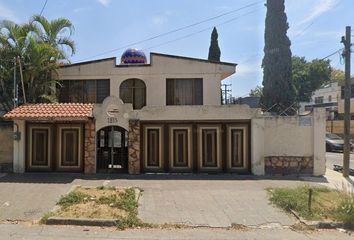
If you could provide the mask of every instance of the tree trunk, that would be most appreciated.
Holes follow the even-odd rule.
[[[22,64],[20,59],[19,57],[17,58],[18,60],[19,65],[20,69],[20,73],[21,81],[23,96],[24,103],[28,102],[26,101],[26,97],[24,85],[23,75],[22,68]]]

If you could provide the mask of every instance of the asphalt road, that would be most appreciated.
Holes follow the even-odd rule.
[[[327,152],[326,155],[326,164],[327,168],[333,169],[333,166],[334,164],[343,166],[343,153],[337,153]],[[350,155],[350,168],[354,169],[354,154],[353,151]]]
[[[162,239],[171,240],[228,240],[238,239],[251,240],[281,240],[285,239],[290,240],[332,240],[336,239],[345,240],[354,239],[349,234],[334,230],[326,230],[305,232],[303,231],[296,231],[289,229],[277,228],[229,230],[220,228],[172,229],[133,229],[122,231],[118,231],[114,228],[77,227],[67,226],[26,225],[22,224],[0,224],[0,240],[8,240],[6,239],[16,240],[79,240],[83,239],[88,240],[116,240],[120,239],[149,240],[158,240]]]

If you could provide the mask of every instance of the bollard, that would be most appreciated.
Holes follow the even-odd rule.
[[[308,208],[309,212],[311,212],[312,198],[313,190],[314,189],[310,188],[308,194]]]

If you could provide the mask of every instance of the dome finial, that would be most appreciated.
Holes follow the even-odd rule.
[[[121,64],[146,64],[147,61],[144,52],[135,48],[129,48],[122,54],[121,59]]]

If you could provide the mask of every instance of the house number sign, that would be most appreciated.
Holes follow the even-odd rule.
[[[107,123],[111,124],[114,123],[118,123],[118,118],[116,117],[108,117],[107,119]]]
[[[117,107],[113,105],[109,105],[107,108],[107,115],[108,115],[107,119],[107,123],[110,124],[118,123],[118,117],[119,111]]]

